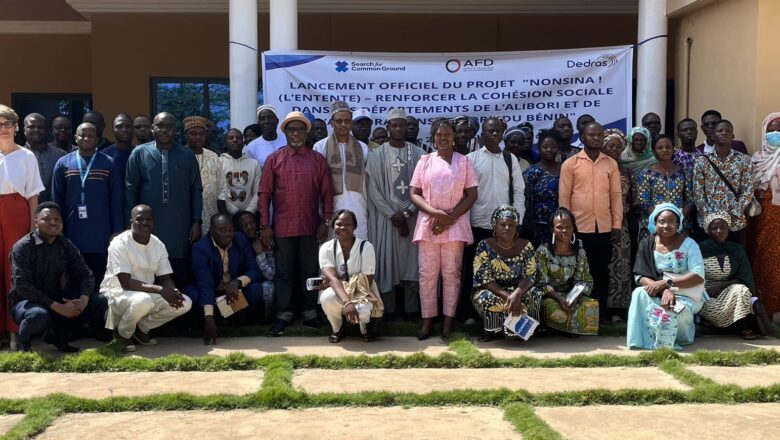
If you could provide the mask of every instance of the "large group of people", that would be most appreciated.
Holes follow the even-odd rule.
[[[28,351],[37,337],[65,352],[76,351],[69,341],[84,336],[121,341],[127,352],[158,343],[149,332],[161,326],[202,328],[204,344],[216,344],[219,322],[270,324],[270,336],[281,336],[296,316],[310,327],[331,327],[330,343],[342,341],[347,324],[357,325],[365,342],[381,337],[387,319],[422,319],[417,338],[429,339],[440,311],[443,316],[442,338],[451,336],[457,320],[482,320],[482,340],[528,338],[508,324],[521,316],[537,322],[536,336],[554,332],[572,337],[597,334],[600,325],[626,323],[629,348],[675,348],[692,343],[700,326],[731,328],[747,340],[769,333],[769,316],[780,311],[780,273],[772,266],[780,247],[780,112],[765,119],[759,148],[751,157],[744,143],[735,140],[733,124],[711,109],[700,118],[706,142],[697,146],[698,124],[688,117],[677,124],[678,148],[652,112],[627,132],[603,126],[590,115],[580,115],[575,124],[563,116],[537,133],[528,121],[510,128],[501,116],[440,118],[431,123],[430,139],[419,140],[419,120],[396,107],[383,116],[387,126],[374,128],[371,112],[333,101],[327,121],[298,111],[281,116],[271,104],[257,108],[257,124],[228,130],[223,145],[215,145],[214,123],[199,115],[178,120],[166,111],[151,118],[118,113],[110,124],[115,142],[106,139],[104,115],[91,110],[77,126],[64,114],[48,123],[44,116],[33,112],[20,121],[14,109],[0,104],[0,294],[0,331],[12,349]],[[14,142],[18,130],[24,130],[25,146]]]

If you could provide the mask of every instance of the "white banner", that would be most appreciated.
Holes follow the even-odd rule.
[[[574,123],[579,115],[587,113],[607,127],[621,128],[626,133],[627,125],[632,119],[632,46],[546,51],[442,54],[386,53],[350,53],[291,51],[265,51],[262,56],[264,101],[277,107],[281,118],[289,111],[307,111],[324,120],[329,120],[329,105],[336,100],[346,101],[354,108],[368,108],[376,125],[384,125],[388,109],[401,107],[420,120],[420,137],[426,141],[431,121],[440,117],[453,117],[463,114],[483,119],[489,116],[502,116],[510,127],[526,121],[532,123],[536,129],[550,127],[559,116],[568,116]]]

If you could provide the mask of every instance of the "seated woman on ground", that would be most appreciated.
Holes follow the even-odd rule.
[[[730,229],[731,216],[726,212],[716,212],[705,216],[705,223],[709,237],[699,244],[703,259],[706,291],[710,299],[704,303],[700,312],[701,316],[714,326],[725,328],[733,325],[740,330],[740,336],[747,340],[757,339],[759,335],[768,333],[768,328],[761,329],[759,323],[766,325],[755,317],[764,316],[763,307],[758,299],[754,304],[752,298],[756,290],[752,272],[745,249],[742,245],[727,240]]]
[[[479,340],[488,341],[503,333],[507,337],[516,337],[515,333],[504,327],[503,323],[508,314],[515,316],[521,315],[526,309],[525,303],[534,301],[531,298],[539,294],[533,287],[536,268],[533,245],[529,241],[519,237],[520,213],[512,206],[502,205],[493,212],[491,219],[494,237],[483,240],[478,243],[473,266],[474,276],[472,301],[476,310],[483,318],[483,333]],[[531,316],[538,320],[539,316]]]
[[[649,218],[648,228],[651,235],[640,242],[634,269],[635,280],[640,285],[633,292],[628,318],[627,335],[627,347],[632,348],[648,349],[671,348],[682,350],[681,345],[692,344],[695,334],[694,315],[699,312],[707,298],[704,288],[704,270],[701,252],[696,242],[682,234],[684,217],[681,209],[670,203],[663,203],[656,206]]]
[[[371,342],[375,339],[374,331],[369,325],[373,317],[375,323],[382,317],[384,306],[374,281],[376,263],[374,247],[367,241],[358,238],[353,234],[358,225],[355,214],[348,210],[339,210],[334,215],[330,225],[334,230],[335,238],[326,242],[320,247],[319,262],[324,280],[320,287],[320,302],[324,312],[332,327],[332,333],[329,337],[329,342],[338,343],[344,336],[343,317],[351,324],[359,324],[364,341]]]
[[[576,221],[572,212],[565,208],[558,208],[551,216],[549,223],[551,230],[550,241],[540,245],[535,254],[537,268],[536,285],[543,299],[539,305],[534,305],[538,310],[537,314],[541,315],[541,322],[548,327],[572,335],[598,335],[599,311],[598,301],[589,297],[593,284],[586,254],[580,242],[576,238]],[[577,298],[567,302],[567,296],[575,287],[581,292]]]

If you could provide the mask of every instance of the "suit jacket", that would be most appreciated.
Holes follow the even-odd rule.
[[[215,292],[223,278],[223,262],[219,251],[213,241],[211,235],[207,234],[194,244],[192,250],[192,266],[196,282],[193,288],[197,290],[201,305],[215,304]],[[228,251],[230,280],[243,276],[250,278],[252,283],[261,280],[261,272],[256,262],[254,253],[249,240],[241,232],[236,232],[233,242]]]

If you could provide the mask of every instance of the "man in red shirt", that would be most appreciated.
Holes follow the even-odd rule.
[[[317,296],[305,289],[305,279],[318,276],[318,245],[326,240],[328,235],[328,222],[333,214],[333,188],[329,169],[324,156],[304,146],[306,135],[311,129],[311,122],[301,112],[290,112],[280,126],[287,139],[287,145],[272,154],[267,158],[263,167],[259,191],[258,209],[261,225],[261,237],[267,247],[275,240],[276,246],[275,254],[276,272],[275,286],[276,298],[276,321],[271,329],[271,336],[281,336],[292,318],[291,297],[296,281],[304,296],[301,302],[304,325],[320,327],[326,324],[317,313]],[[299,277],[294,279],[297,270]],[[273,215],[270,211],[273,203]]]

